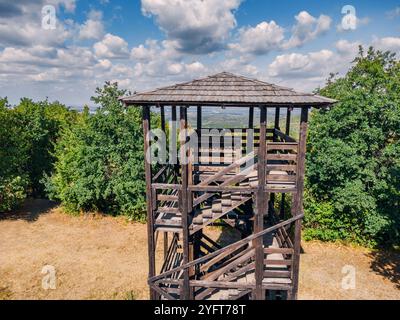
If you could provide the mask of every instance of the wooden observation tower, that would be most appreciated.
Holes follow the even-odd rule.
[[[168,152],[175,148],[181,153],[178,162],[158,163],[145,162],[148,227],[149,283],[151,299],[165,299],[226,300],[251,299],[262,300],[276,297],[297,299],[301,234],[307,127],[309,109],[327,107],[333,104],[334,100],[310,94],[298,93],[290,89],[224,72],[210,77],[134,95],[122,99],[125,105],[134,105],[143,108],[143,127],[145,136],[149,136],[151,108],[158,109],[161,115],[161,129],[170,136]],[[247,128],[202,128],[202,110],[209,107],[221,107],[221,113],[232,107],[245,109]],[[238,238],[223,244],[207,235],[208,225],[227,225],[237,230]],[[293,113],[300,115],[296,138],[290,136]],[[192,126],[188,125],[188,108],[197,113],[197,122]],[[163,245],[164,254],[163,261],[156,261],[156,243]],[[150,155],[152,146],[151,139],[145,139],[145,153]],[[280,129],[280,122],[287,124]],[[286,116],[286,121],[282,122],[282,116]]]

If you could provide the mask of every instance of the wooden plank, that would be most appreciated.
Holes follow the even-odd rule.
[[[297,152],[298,148],[298,143],[293,143],[271,142],[273,143],[268,143],[267,148],[268,151],[275,150],[292,150]]]
[[[275,181],[290,182],[294,182],[297,180],[296,175],[292,175],[278,174],[268,174],[266,179],[267,179],[268,183],[270,181]]]
[[[295,251],[291,248],[264,248],[264,253],[269,254],[279,253],[284,254],[293,254],[294,252]]]
[[[157,196],[157,200],[160,201],[171,201],[173,202],[178,201],[178,196],[176,195],[159,194],[158,194]]]
[[[268,266],[268,265],[279,266],[288,266],[292,265],[292,260],[286,259],[281,260],[275,259],[264,259],[264,264]]]
[[[289,271],[274,271],[268,270],[270,271],[264,271],[264,277],[269,278],[290,278],[291,276],[291,272]]]
[[[160,190],[181,190],[182,188],[182,186],[178,184],[173,184],[157,183],[153,183],[152,186],[153,189]]]
[[[180,213],[180,212],[179,208],[171,207],[158,207],[157,210],[158,212],[163,213],[167,213],[176,214]]]
[[[210,192],[214,193],[221,192],[238,192],[247,193],[249,194],[255,191],[256,191],[257,188],[248,187],[232,186],[221,186],[223,185],[215,186],[197,186],[193,185],[188,188],[192,191],[203,192]],[[194,205],[196,205],[208,199],[210,197],[205,197],[204,195],[199,197],[194,201]]]
[[[267,160],[274,160],[291,161],[296,161],[297,159],[297,155],[295,154],[267,154]]]
[[[181,227],[182,225],[181,221],[180,220],[166,219],[156,219],[155,224],[155,225],[160,226],[170,226],[174,227],[178,226]]]
[[[297,166],[295,165],[277,165],[267,164],[267,171],[280,171],[295,172],[297,168]]]

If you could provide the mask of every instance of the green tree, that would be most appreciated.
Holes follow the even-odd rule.
[[[35,102],[24,97],[17,106],[11,107],[5,99],[0,100],[0,194],[2,204],[0,210],[7,211],[12,209],[28,195],[44,197],[44,187],[41,181],[44,175],[52,172],[54,159],[54,146],[58,140],[61,128],[67,127],[76,120],[77,114],[58,102],[49,103],[48,101]]]
[[[366,54],[360,46],[360,52],[354,61],[354,65],[345,77],[337,79],[333,75],[328,81],[326,86],[318,92],[325,96],[339,100],[338,104],[327,110],[313,110],[310,126],[308,147],[306,208],[305,237],[326,240],[348,240],[374,246],[380,244],[399,244],[400,239],[400,64],[393,53],[376,51],[371,47]]]
[[[23,136],[23,132],[8,103],[7,98],[0,99],[0,186],[0,212],[6,212],[16,207],[26,196],[25,190],[28,183],[28,178],[24,170],[25,166],[28,161],[28,151]]]
[[[96,89],[96,95],[91,99],[99,106],[94,115],[89,115],[87,111],[74,126],[64,131],[56,149],[55,155],[57,159],[54,173],[47,181],[47,189],[52,198],[60,200],[67,210],[73,212],[97,210],[112,214],[125,214],[137,220],[143,219],[145,210],[145,182],[143,166],[144,157],[143,150],[143,133],[141,121],[141,109],[136,107],[125,108],[118,99],[127,92],[118,88],[117,84],[112,84],[107,82],[104,87]]]

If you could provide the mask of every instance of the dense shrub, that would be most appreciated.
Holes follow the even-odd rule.
[[[400,239],[400,64],[392,53],[375,51],[372,47],[365,54],[361,47],[359,55],[354,61],[354,65],[344,78],[337,79],[333,76],[319,93],[340,101],[329,110],[313,111],[310,126],[308,147],[306,208],[305,237],[326,240],[348,240],[368,245],[387,244],[398,244]]]
[[[143,142],[143,133],[141,121],[141,109],[135,107],[125,108],[117,98],[124,95],[125,91],[119,90],[116,84],[107,83],[104,87],[95,91],[97,95],[91,99],[100,106],[94,114],[90,115],[86,112],[74,126],[64,131],[56,149],[55,155],[57,159],[54,172],[47,182],[47,190],[52,198],[60,200],[67,210],[73,212],[98,210],[106,213],[127,215],[137,220],[143,219],[145,210],[145,188]]]
[[[54,145],[58,139],[61,128],[66,127],[76,119],[77,113],[70,110],[57,102],[51,103],[47,101],[37,102],[24,98],[17,106],[11,107],[5,99],[1,99],[0,104],[0,185],[1,211],[7,211],[12,209],[28,195],[40,197],[45,196],[42,181],[44,174],[52,172],[54,158],[52,154],[54,150]]]
[[[27,161],[27,151],[22,134],[22,131],[17,120],[9,108],[7,99],[1,99],[0,102],[0,184],[0,212],[9,211],[18,205],[26,196],[25,191],[27,184],[27,176],[24,171]]]

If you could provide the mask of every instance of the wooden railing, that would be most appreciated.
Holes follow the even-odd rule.
[[[148,279],[148,283],[153,289],[166,298],[173,300],[178,299],[172,295],[165,286],[175,285],[180,288],[183,284],[183,279],[172,279],[172,275],[183,272],[184,270],[198,266],[200,267],[212,259],[216,262],[220,261],[228,255],[242,248],[248,247],[246,249],[242,250],[237,259],[224,264],[224,266],[214,271],[213,280],[195,280],[193,279],[188,282],[191,287],[218,288],[242,288],[255,289],[256,285],[257,284],[241,283],[217,280],[217,275],[220,275],[227,271],[231,270],[235,266],[241,262],[244,263],[251,260],[254,250],[253,248],[249,247],[249,243],[269,233],[274,232],[279,229],[293,223],[298,220],[303,218],[305,214],[301,214],[279,223],[260,232],[253,234],[246,238],[238,241],[225,247],[215,251],[207,255],[192,261]],[[268,260],[268,255],[273,249],[268,248],[264,252],[267,254],[265,263],[274,264],[282,264],[282,262],[272,262],[272,259]],[[292,249],[283,248],[279,250],[274,250],[287,254],[292,254]],[[288,259],[284,259],[285,266],[289,264]]]

